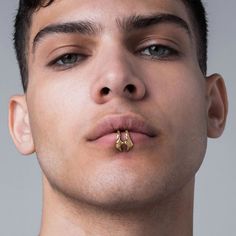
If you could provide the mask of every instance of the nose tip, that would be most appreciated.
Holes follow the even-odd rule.
[[[132,100],[139,100],[143,99],[146,93],[146,87],[145,82],[141,75],[143,73],[139,73],[139,65],[135,64],[138,62],[132,56],[121,48],[116,45],[112,44],[112,54],[110,49],[108,52],[106,47],[102,55],[97,57],[93,73],[94,79],[94,83],[91,88],[91,95],[93,99],[96,103],[104,103],[118,97],[120,98]],[[109,55],[109,60],[103,55],[106,51],[108,57]]]
[[[92,85],[91,94],[94,101],[99,104],[107,102],[113,98],[118,97],[127,99],[132,100],[140,100],[144,98],[146,93],[146,89],[145,84],[141,76],[137,76],[138,72],[133,70],[131,65],[123,62],[122,66],[117,67],[117,66],[112,67],[111,65],[109,69],[101,71],[97,70],[97,74],[94,79],[95,83]]]

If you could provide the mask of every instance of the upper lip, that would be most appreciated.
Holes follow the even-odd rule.
[[[145,119],[138,115],[133,115],[135,114],[129,115],[119,115],[113,114],[115,115],[110,115],[103,118],[97,123],[92,128],[88,134],[87,139],[87,140],[92,141],[94,141],[108,134],[110,134],[119,131],[117,130],[123,131],[127,130],[130,132],[140,133],[146,135],[150,137],[154,137],[158,134],[157,133],[156,129],[145,121]]]

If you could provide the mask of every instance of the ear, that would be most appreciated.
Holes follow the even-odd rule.
[[[15,144],[17,148],[23,155],[27,155],[32,154],[35,150],[32,135],[30,126],[29,121],[28,110],[25,97],[24,95],[20,96],[15,96],[10,99],[9,110],[9,127],[10,133]]]
[[[208,103],[207,109],[208,127],[208,137],[212,138],[216,138],[220,136],[223,133],[226,121],[228,110],[228,102],[226,89],[224,81],[220,74],[214,74],[208,77],[207,76],[206,84],[207,88],[206,88]]]

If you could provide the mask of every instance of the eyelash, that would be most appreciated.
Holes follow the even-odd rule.
[[[58,57],[52,61],[47,65],[50,67],[54,67],[63,69],[67,69],[71,68],[80,63],[88,56],[82,54],[76,53],[66,53]],[[71,59],[67,57],[69,57],[74,58],[74,62],[68,63],[63,62],[63,60],[69,59]]]
[[[147,58],[151,58],[153,60],[168,60],[175,57],[179,56],[180,53],[177,50],[165,45],[159,44],[155,44],[147,46],[146,46],[138,50],[136,53],[141,55],[142,56]],[[54,67],[57,69],[61,69],[63,70],[72,68],[78,64],[79,64],[89,56],[77,53],[65,53],[52,61],[47,65],[50,67]],[[73,59],[72,62],[67,63],[63,62],[63,60],[67,60],[68,58],[68,60]],[[158,49],[156,55],[152,55],[152,54],[156,49]],[[162,53],[160,53],[160,50],[162,50]],[[152,53],[151,52],[152,49]]]
[[[143,56],[148,58],[151,57],[151,59],[156,60],[168,60],[175,57],[179,56],[180,54],[177,50],[165,45],[159,44],[155,44],[139,49],[138,52],[140,54]],[[155,49],[159,49],[159,50],[156,55],[151,55],[150,49],[154,51]],[[148,51],[150,55],[147,55],[147,50],[150,50]],[[162,50],[162,53],[160,53],[160,49],[161,50]],[[159,52],[160,54],[158,55]]]

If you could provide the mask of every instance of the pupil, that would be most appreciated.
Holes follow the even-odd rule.
[[[154,55],[158,56],[165,55],[167,52],[165,48],[154,46],[152,46],[151,49],[151,53]]]
[[[69,55],[71,54],[67,55],[63,58],[63,63],[67,64],[71,64],[75,62],[76,62],[76,55]]]

